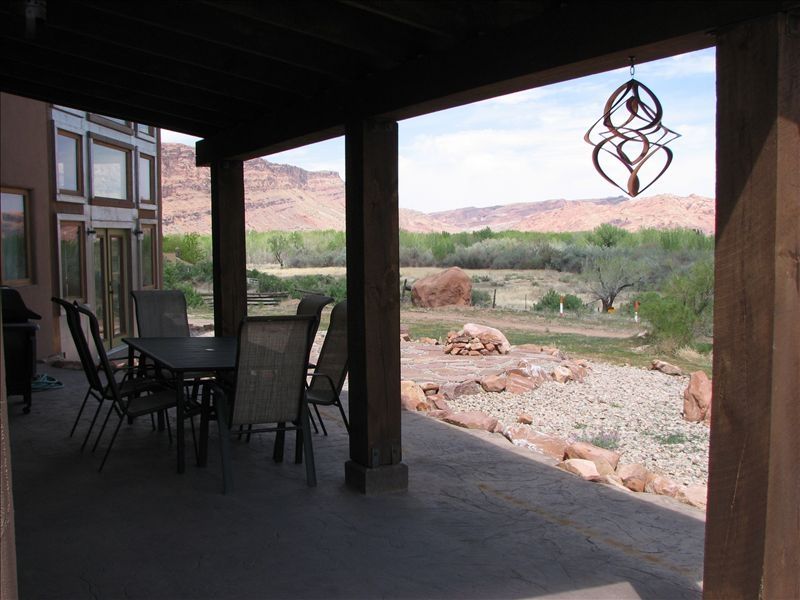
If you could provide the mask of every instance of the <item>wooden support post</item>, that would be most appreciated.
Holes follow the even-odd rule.
[[[214,307],[215,336],[237,335],[240,322],[247,314],[245,223],[243,161],[220,161],[211,164],[211,199]]]
[[[398,130],[396,122],[356,121],[346,126],[346,211],[349,367],[350,459],[345,466],[346,483],[350,486],[366,494],[407,489],[408,482],[407,466],[401,462],[400,363],[399,333],[400,327],[399,295],[397,287],[399,275],[398,156]]]
[[[717,56],[717,216],[714,359],[714,389],[705,556],[704,593],[705,598],[800,598],[800,468],[800,436],[796,433],[800,418],[800,167],[800,29],[797,16],[783,14],[739,25],[718,35]]]

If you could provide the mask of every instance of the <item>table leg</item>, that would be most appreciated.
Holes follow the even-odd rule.
[[[176,429],[177,451],[177,473],[183,473],[185,468],[184,445],[184,421],[183,412],[185,399],[184,394],[182,374],[177,373],[176,390]]]

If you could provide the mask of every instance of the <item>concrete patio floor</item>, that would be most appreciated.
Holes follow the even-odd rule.
[[[35,394],[31,415],[22,415],[20,399],[12,396],[9,403],[20,598],[510,598],[695,598],[701,595],[704,526],[703,513],[663,497],[630,494],[583,481],[531,458],[531,454],[487,434],[462,430],[415,414],[403,413],[403,453],[411,481],[407,492],[367,498],[344,487],[344,464],[348,457],[348,441],[340,421],[328,410],[329,437],[313,436],[319,487],[307,488],[304,468],[290,460],[277,466],[271,459],[272,433],[233,444],[235,492],[223,496],[216,432],[213,428],[207,469],[196,468],[188,441],[188,468],[182,476],[175,473],[175,453],[164,432],[153,432],[147,419],[124,425],[103,474],[96,472],[102,455],[78,452],[89,419],[86,415],[74,438],[67,436],[85,389],[82,372],[39,368],[65,383],[65,388]],[[293,458],[293,436],[288,436],[286,458]]]

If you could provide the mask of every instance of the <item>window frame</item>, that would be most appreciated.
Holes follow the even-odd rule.
[[[137,200],[140,205],[157,206],[158,203],[156,195],[157,191],[156,178],[156,157],[150,154],[143,152],[137,152]],[[150,164],[150,174],[149,183],[150,199],[143,199],[141,195],[141,160],[147,160]]]
[[[130,121],[125,121],[124,124],[119,123],[108,117],[97,113],[88,112],[87,115],[87,119],[92,122],[124,133],[130,134],[134,134],[134,124]]]
[[[133,160],[134,146],[111,138],[91,133],[89,133],[90,145],[89,161],[90,183],[90,203],[101,206],[135,208],[133,189]],[[116,150],[124,152],[126,159],[126,179],[125,186],[127,198],[123,199],[100,196],[95,193],[94,170],[94,144],[96,144]]]
[[[76,218],[76,215],[58,215],[58,246],[59,291],[62,298],[70,300],[80,300],[86,303],[88,286],[86,274],[87,272],[86,240],[87,242],[86,228],[87,224],[85,218]],[[67,296],[64,288],[63,269],[63,257],[61,243],[62,239],[61,234],[63,224],[78,225],[78,231],[80,270],[80,288],[81,296]]]
[[[0,259],[0,284],[16,287],[33,284],[33,272],[34,268],[33,259],[31,233],[31,223],[32,219],[31,212],[32,203],[30,201],[31,195],[31,191],[26,189],[9,187],[0,187],[0,193],[17,194],[23,196],[24,224],[25,252],[26,260],[26,277],[18,279],[6,279],[3,266],[3,261]],[[0,229],[2,226],[2,211],[0,211]]]
[[[146,223],[140,222],[139,227],[143,234],[139,240],[140,250],[140,263],[139,267],[140,279],[140,284],[142,289],[157,289],[159,284],[158,277],[158,269],[157,234],[158,230],[157,223]],[[144,232],[148,230],[151,232],[151,258],[152,282],[149,286],[144,283],[144,241],[146,237]]]
[[[58,163],[58,154],[57,150],[58,144],[58,136],[73,138],[76,142],[77,190],[71,190],[62,188],[58,186],[58,172],[56,172],[56,187],[58,195],[66,195],[84,197],[84,176],[83,153],[83,135],[58,127],[56,130],[56,170]]]
[[[142,138],[149,140],[155,140],[155,133],[156,127],[142,123],[135,123],[134,126],[136,136]],[[147,128],[145,129],[140,129],[140,127]]]

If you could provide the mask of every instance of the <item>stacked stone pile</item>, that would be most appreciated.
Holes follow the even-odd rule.
[[[480,325],[468,323],[460,332],[449,331],[444,348],[444,352],[451,355],[474,356],[496,354],[504,355],[509,353],[511,346],[506,337],[497,329]]]

